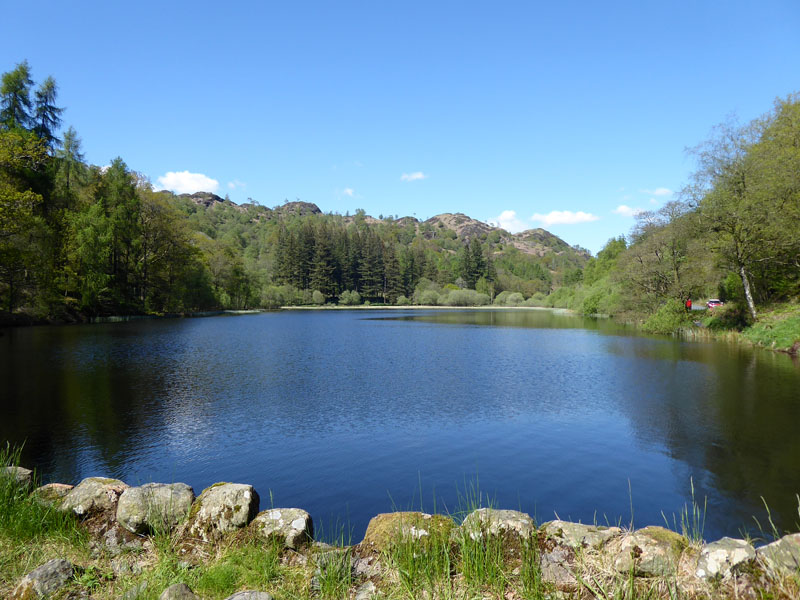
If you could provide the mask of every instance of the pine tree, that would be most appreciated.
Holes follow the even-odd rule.
[[[55,81],[52,77],[48,77],[35,92],[35,110],[33,120],[34,126],[33,131],[51,149],[58,140],[54,135],[61,123],[61,114],[64,109],[60,108],[55,105],[57,94],[57,86]]]
[[[27,61],[22,61],[11,71],[3,74],[0,84],[0,126],[8,130],[29,128],[32,122],[31,113],[32,107],[30,95],[30,90],[33,83]]]

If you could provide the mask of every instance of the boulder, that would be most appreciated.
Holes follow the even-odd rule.
[[[158,600],[200,600],[185,583],[179,583],[170,586],[163,591]]]
[[[259,504],[259,496],[252,486],[245,484],[223,483],[217,483],[205,489],[193,504],[189,516],[182,529],[183,534],[200,539],[206,542],[218,540],[225,534],[247,526],[257,513]]]
[[[69,582],[73,578],[74,568],[71,563],[63,559],[53,559],[35,569],[23,577],[23,578],[13,591],[10,600],[37,600],[52,594]]]
[[[548,538],[552,539],[557,544],[575,549],[583,547],[599,548],[612,539],[621,535],[622,531],[619,527],[607,527],[581,524],[558,520],[553,520],[542,525],[542,529]]]
[[[354,600],[370,600],[375,597],[377,593],[377,589],[374,583],[370,581],[368,581],[357,588],[354,596]]]
[[[434,538],[443,539],[448,539],[455,525],[452,519],[439,515],[435,515],[419,512],[396,512],[380,514],[374,517],[369,522],[365,536],[358,548],[363,552],[381,552],[389,549],[392,544],[406,540],[419,540],[422,545]]]
[[[640,576],[667,576],[675,573],[681,554],[686,545],[686,540],[678,534],[662,527],[652,526],[634,532],[623,537],[614,549],[616,554],[613,565],[618,572],[627,573],[633,570],[634,574]]]
[[[0,468],[0,476],[8,477],[13,479],[22,486],[27,487],[31,486],[33,481],[33,471],[19,466],[8,466]]]
[[[267,539],[276,538],[286,547],[296,550],[310,543],[313,539],[313,525],[311,517],[306,511],[296,508],[281,508],[263,511],[254,518],[250,525],[259,535]]]
[[[542,554],[540,563],[541,575],[542,581],[551,585],[562,592],[575,592],[578,588],[578,581],[572,567],[574,564],[574,551],[565,546],[557,546],[551,551]]]
[[[525,540],[529,539],[536,534],[536,527],[531,517],[523,512],[508,510],[500,510],[488,508],[480,508],[469,514],[462,523],[461,529],[474,539],[483,535],[499,536],[508,537],[512,539]]]
[[[255,591],[243,591],[235,594],[225,599],[226,600],[273,600],[273,597],[269,594],[265,592]]]
[[[33,492],[36,498],[37,498],[44,503],[54,505],[60,505],[66,496],[75,487],[71,485],[59,483],[50,483],[37,488]]]
[[[118,522],[124,527],[133,533],[144,534],[156,531],[168,532],[187,517],[195,497],[193,489],[184,483],[163,484],[159,483],[150,483],[142,486],[127,488],[120,497],[117,505],[116,516]]]
[[[80,482],[80,484],[68,492],[64,498],[60,508],[65,511],[71,510],[79,516],[84,517],[99,513],[106,513],[115,514],[118,501],[121,495],[129,486],[120,480],[96,477],[89,477]]]
[[[800,568],[800,533],[783,536],[784,537],[774,542],[756,549],[756,554],[768,568],[779,572],[783,574],[790,574],[797,573]]]
[[[752,545],[744,540],[725,537],[703,547],[700,553],[695,574],[698,578],[705,579],[719,576],[723,578],[730,574],[731,569],[742,563],[755,559],[756,553]]]

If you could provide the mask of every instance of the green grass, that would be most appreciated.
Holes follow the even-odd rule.
[[[742,332],[742,336],[753,344],[786,351],[792,349],[796,344],[800,345],[800,305],[791,304],[777,306],[760,314],[757,322]]]
[[[28,487],[21,484],[12,477],[0,474],[0,536],[20,541],[41,540],[48,538],[54,538],[76,544],[83,544],[86,540],[85,534],[79,529],[77,521],[72,514],[63,513],[44,503],[38,501],[35,496],[31,495]],[[19,466],[21,448],[13,449],[8,445],[0,450],[0,466]]]

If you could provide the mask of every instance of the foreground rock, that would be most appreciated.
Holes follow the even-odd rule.
[[[205,489],[195,501],[191,509],[189,517],[181,530],[184,535],[200,539],[206,542],[218,541],[225,534],[247,526],[257,513],[259,504],[259,496],[252,486],[244,484],[224,483],[217,483]]]
[[[226,600],[273,600],[273,597],[269,594],[265,592],[255,591],[243,591],[235,594],[225,599]]]
[[[732,569],[756,558],[756,552],[752,545],[743,540],[726,537],[702,547],[695,574],[698,578],[705,579],[719,576],[725,578],[731,573]]]
[[[12,593],[10,600],[37,600],[52,594],[68,583],[73,578],[74,568],[70,562],[62,559],[54,559],[29,572],[19,583]]]
[[[302,509],[292,508],[272,509],[258,513],[249,526],[266,539],[278,539],[287,548],[297,550],[313,542],[313,524],[310,514]]]
[[[488,508],[480,508],[469,514],[464,520],[460,529],[475,540],[484,535],[501,537],[505,540],[518,543],[531,538],[536,534],[536,528],[532,519],[529,515],[518,511],[508,510],[500,510]]]
[[[685,539],[678,534],[662,527],[652,526],[634,532],[623,537],[616,548],[614,564],[615,569],[622,573],[628,573],[632,571],[636,576],[667,576],[675,573],[682,552],[686,545]]]
[[[621,535],[622,531],[619,527],[606,527],[576,523],[559,520],[555,520],[543,524],[542,529],[548,538],[553,540],[557,545],[561,545],[576,549],[583,547],[598,548],[602,546],[612,539]]]
[[[200,600],[185,583],[179,583],[170,586],[163,591],[158,600]]]
[[[17,466],[8,466],[0,468],[0,476],[7,477],[15,480],[19,484],[25,487],[31,486],[33,482],[33,473],[31,470]]]
[[[61,505],[61,509],[67,511],[71,510],[79,516],[85,517],[100,513],[105,513],[113,517],[116,512],[117,504],[121,495],[129,486],[120,480],[96,477],[91,477],[85,479],[66,494]]]
[[[195,497],[193,489],[184,483],[163,484],[159,483],[150,483],[142,486],[129,488],[124,491],[119,499],[116,511],[117,521],[130,532],[140,534],[151,533],[156,531],[169,532],[187,517]]]
[[[389,549],[392,544],[407,540],[420,540],[422,544],[435,538],[447,540],[456,524],[450,519],[441,515],[435,515],[419,512],[396,512],[377,515],[370,520],[363,540],[359,546],[361,552],[381,552]]]
[[[767,567],[783,574],[790,574],[797,573],[800,568],[800,533],[795,533],[784,537],[777,541],[761,547],[756,550],[757,556],[765,563]]]
[[[33,492],[36,497],[42,502],[53,505],[61,505],[62,501],[70,491],[74,489],[74,486],[66,484],[56,483],[50,483],[37,488]]]

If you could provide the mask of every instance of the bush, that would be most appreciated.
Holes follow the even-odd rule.
[[[506,290],[496,296],[493,304],[500,306],[521,306],[524,302],[524,296],[519,292],[514,292]]]
[[[418,294],[416,290],[414,295],[415,299],[415,303],[419,305],[430,305],[434,306],[439,304],[440,300],[439,294],[435,291],[430,289],[429,290],[425,290]]]
[[[466,290],[451,290],[447,295],[440,299],[441,304],[448,306],[483,306],[491,304],[488,295],[479,293],[474,290],[464,289]]]
[[[352,291],[346,290],[339,295],[339,304],[344,305],[357,305],[361,304],[361,299],[360,294],[356,291]]]
[[[323,305],[325,302],[325,296],[318,290],[314,290],[312,294],[312,300],[313,304],[318,305]]]
[[[406,306],[411,305],[411,300],[404,295],[400,295],[397,299],[396,301],[396,305],[401,306]]]
[[[682,302],[676,299],[671,299],[662,304],[660,308],[643,323],[642,329],[648,333],[661,334],[671,334],[689,323],[690,319]]]

